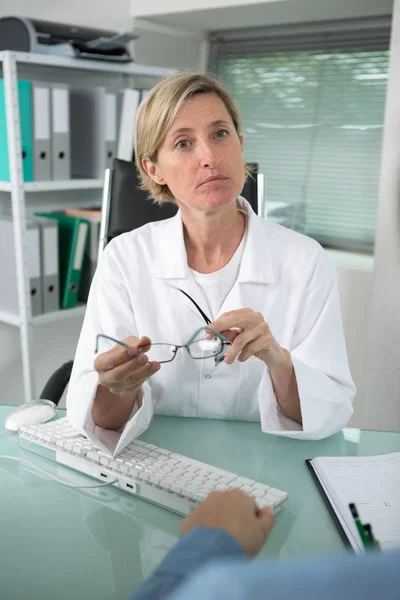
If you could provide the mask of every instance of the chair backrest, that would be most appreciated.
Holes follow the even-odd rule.
[[[247,166],[250,167],[252,174],[247,178],[242,191],[241,194],[250,204],[255,213],[261,216],[263,212],[264,192],[264,175],[258,172],[258,163],[248,163]]]
[[[145,224],[174,216],[177,211],[177,206],[171,203],[166,203],[162,205],[156,204],[149,200],[146,193],[139,188],[139,181],[135,163],[114,158],[112,169],[107,169],[103,196],[102,217],[100,236],[100,253],[111,239],[121,234],[140,227]]]
[[[120,234],[138,228],[147,223],[169,218],[175,215],[178,207],[173,203],[156,204],[149,200],[146,193],[139,188],[139,181],[135,163],[119,159],[113,159],[113,169],[106,169],[102,211],[102,218],[100,234],[99,256],[109,241]],[[260,177],[257,164],[250,164],[254,175],[248,178],[241,193],[250,203],[254,211],[258,214],[260,205]]]

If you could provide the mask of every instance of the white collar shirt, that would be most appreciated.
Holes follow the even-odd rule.
[[[115,455],[149,425],[153,414],[253,421],[259,421],[264,432],[304,439],[319,439],[333,434],[345,426],[351,415],[355,389],[349,370],[342,326],[335,268],[327,253],[313,239],[258,217],[244,199],[239,197],[238,204],[247,211],[248,231],[237,279],[221,306],[219,314],[247,307],[261,313],[279,344],[290,351],[296,377],[302,413],[302,426],[285,416],[278,406],[268,369],[262,361],[254,357],[243,363],[221,364],[215,368],[213,359],[193,360],[184,349],[179,350],[174,361],[163,365],[143,386],[142,407],[134,413],[121,432],[108,432],[94,425],[90,414],[98,383],[98,377],[93,365],[96,334],[102,333],[118,339],[148,335],[153,342],[185,344],[197,328],[204,326],[204,320],[190,300],[172,286],[182,288],[201,306],[202,299],[188,268],[180,210],[174,218],[149,224],[119,236],[109,243],[102,255],[92,283],[67,395],[67,412],[69,420],[91,439]]]

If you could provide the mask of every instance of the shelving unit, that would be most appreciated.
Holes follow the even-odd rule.
[[[23,179],[20,123],[18,101],[18,79],[46,79],[50,81],[64,81],[78,85],[89,80],[96,84],[111,85],[116,89],[131,87],[146,87],[139,82],[145,78],[158,78],[171,74],[175,70],[135,64],[121,65],[113,63],[8,51],[2,51],[0,55],[0,65],[5,86],[5,97],[8,140],[8,151],[10,163],[10,182],[0,182],[0,194],[3,205],[11,200],[11,210],[13,219],[18,290],[18,306],[14,315],[0,310],[0,322],[19,327],[21,344],[25,403],[31,400],[40,392],[36,389],[33,359],[33,329],[43,324],[52,323],[83,316],[85,312],[85,305],[80,305],[73,309],[61,310],[32,317],[28,284],[27,267],[26,223],[27,215],[39,207],[47,204],[50,192],[57,192],[58,201],[76,205],[84,206],[96,199],[101,203],[102,179],[75,179],[63,181],[42,181],[25,183]],[[85,191],[86,199],[82,198],[81,191]]]

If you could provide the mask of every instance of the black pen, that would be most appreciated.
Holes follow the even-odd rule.
[[[375,547],[378,550],[380,550],[380,545],[378,541],[375,538],[373,534],[371,525],[368,523],[364,525],[364,529],[367,536],[371,545]]]

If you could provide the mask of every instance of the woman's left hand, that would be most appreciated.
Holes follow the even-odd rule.
[[[280,346],[273,336],[268,325],[260,312],[255,312],[250,308],[245,308],[225,313],[212,323],[209,324],[209,327],[221,333],[232,343],[223,361],[230,365],[237,357],[240,362],[244,362],[254,355],[261,360],[269,367],[283,364],[288,362],[289,352]]]

